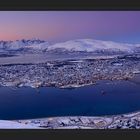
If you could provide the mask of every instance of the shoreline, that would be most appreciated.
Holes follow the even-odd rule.
[[[110,79],[106,78],[102,79],[98,79],[93,82],[82,84],[81,85],[77,84],[72,84],[61,86],[54,86],[50,85],[44,86],[45,85],[41,86],[43,85],[39,86],[41,85],[35,86],[28,85],[28,86],[27,85],[23,86],[19,86],[11,85],[13,86],[5,85],[0,85],[0,87],[10,87],[14,89],[23,88],[21,87],[29,87],[34,89],[38,89],[42,87],[47,87],[45,88],[51,87],[52,88],[67,89],[74,89],[87,86],[93,85],[93,86],[98,84],[99,81],[103,81],[106,80],[111,82],[114,81],[127,81],[131,82],[131,79],[137,74],[135,74],[131,77],[126,77],[128,78],[124,77],[125,78]],[[140,74],[139,72],[138,74]]]
[[[30,127],[28,126],[31,126],[32,129],[67,129],[140,129],[140,111],[135,111],[133,112],[128,113],[113,115],[94,116],[64,116],[56,117],[38,118],[32,119],[14,120],[0,120],[0,128],[2,128],[1,123],[1,121],[4,121],[5,123],[9,121],[14,122],[25,126],[23,127],[25,128],[21,127],[21,129],[29,129]],[[89,85],[94,85],[98,83],[90,83],[88,84],[84,84],[79,86],[73,87],[76,88],[77,88]],[[8,126],[9,129],[9,127],[12,129],[16,129],[15,127],[13,128],[12,126]],[[66,88],[59,88],[62,89],[69,89],[69,86],[68,88],[64,87]],[[124,80],[126,79],[117,79],[120,80]],[[126,80],[128,81],[130,80],[128,79]],[[113,80],[108,80],[111,81]]]
[[[17,120],[0,120],[0,129],[140,129],[140,111],[135,111],[133,112],[120,114],[114,115],[95,116],[67,116],[40,118],[29,119]]]
[[[136,111],[134,112],[121,114],[115,115],[94,116],[68,116],[56,117],[38,118],[34,119],[16,120],[12,120],[14,121],[23,124],[31,125],[39,128],[50,129],[140,129],[140,111]]]

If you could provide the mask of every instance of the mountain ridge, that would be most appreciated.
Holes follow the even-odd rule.
[[[120,43],[115,42],[111,41],[106,41],[91,39],[79,39],[71,40],[63,42],[57,43],[52,44],[46,41],[37,39],[28,40],[22,39],[23,40],[9,41],[0,41],[0,51],[8,51],[29,52],[27,51],[34,52],[41,52],[45,53],[50,52],[72,52],[84,52],[91,53],[89,52],[102,53],[131,53],[140,52],[140,44],[136,44]]]

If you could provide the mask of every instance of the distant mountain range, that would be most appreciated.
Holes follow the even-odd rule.
[[[0,52],[2,53],[6,52],[23,53],[63,53],[67,52],[71,53],[78,52],[103,54],[112,54],[135,53],[140,53],[140,44],[134,44],[118,43],[111,41],[105,41],[90,39],[82,39],[72,40],[64,42],[51,44],[49,42],[37,39],[28,40],[22,39],[23,40],[11,41],[0,41]]]

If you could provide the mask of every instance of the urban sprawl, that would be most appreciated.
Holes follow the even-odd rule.
[[[135,75],[135,74],[140,72],[140,57],[136,55],[128,56],[130,55],[126,56],[107,59],[97,59],[75,60],[53,61],[48,61],[44,63],[34,64],[4,64],[0,65],[0,86],[9,86],[20,87],[27,86],[35,88],[38,88],[42,86],[52,86],[62,88],[69,88],[78,87],[91,84],[95,84],[97,80],[127,80]]]

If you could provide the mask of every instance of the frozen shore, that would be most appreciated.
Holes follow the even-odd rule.
[[[20,123],[16,121],[2,120],[0,120],[0,129],[39,129],[41,128],[30,124],[26,124]]]
[[[39,128],[52,129],[140,129],[140,112],[133,112],[133,113],[117,115],[105,116],[74,116],[58,117],[54,117],[37,119],[21,120],[17,120],[18,123],[29,125]]]

